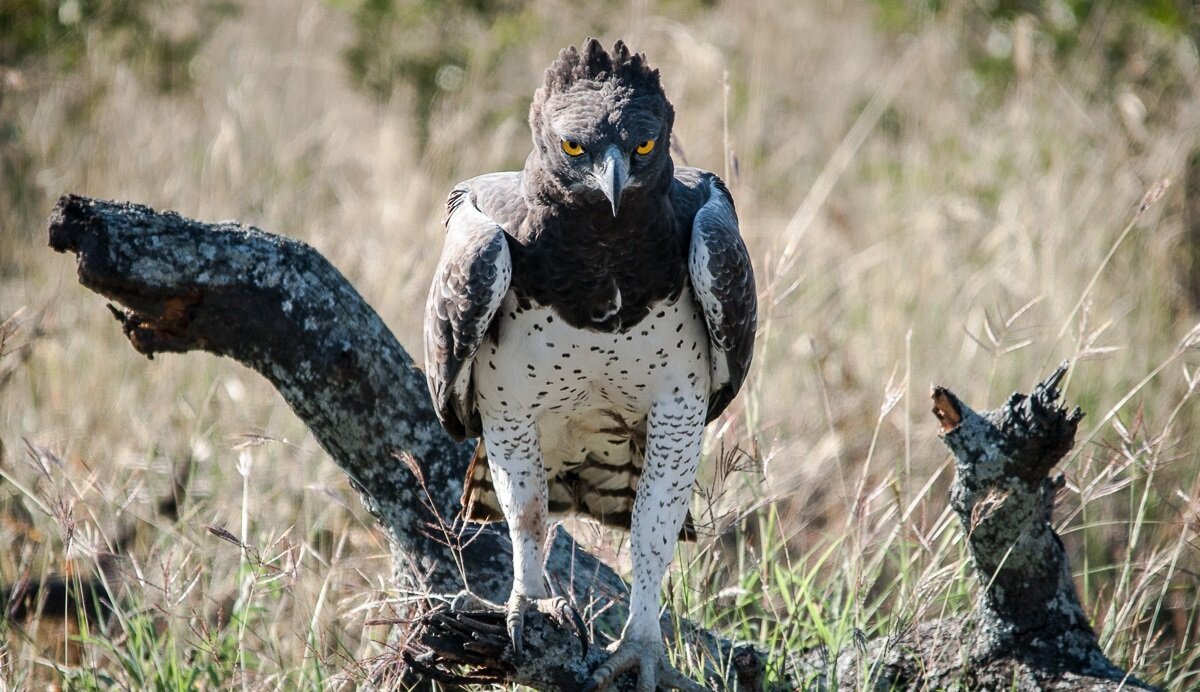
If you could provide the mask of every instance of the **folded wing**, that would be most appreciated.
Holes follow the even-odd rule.
[[[480,211],[470,189],[461,185],[452,191],[447,202],[446,233],[444,248],[429,292],[424,323],[425,368],[428,385],[441,423],[452,436],[459,440],[481,435],[479,415],[475,408],[472,374],[475,355],[486,335],[511,283],[512,263],[505,233],[501,226]]]
[[[739,231],[737,217],[732,200],[723,182],[714,174],[706,174],[708,197],[694,216],[689,255],[689,274],[694,293],[703,310],[710,343],[711,387],[706,421],[711,421],[722,413],[742,386],[751,362],[756,325],[757,307],[755,280],[749,256]]]

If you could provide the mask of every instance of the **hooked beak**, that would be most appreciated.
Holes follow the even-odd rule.
[[[604,153],[602,158],[594,164],[593,174],[598,181],[601,190],[610,202],[614,218],[618,215],[622,192],[626,185],[628,178],[628,164],[625,158],[616,146],[610,146]]]

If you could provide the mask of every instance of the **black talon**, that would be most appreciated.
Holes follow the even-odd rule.
[[[521,657],[523,646],[523,623],[514,623],[509,621],[509,634],[514,656],[515,657]],[[516,617],[521,618],[520,613]]]
[[[506,605],[506,613],[505,620],[513,651],[514,658],[520,658],[523,648],[523,635],[524,619],[529,603],[527,598],[514,592]]]
[[[579,611],[572,605],[563,600],[560,609],[560,617],[562,609],[568,611],[581,645],[581,658],[586,658],[589,646],[589,639],[585,623]]]

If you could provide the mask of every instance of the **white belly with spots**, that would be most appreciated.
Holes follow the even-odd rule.
[[[529,415],[536,420],[547,469],[552,476],[563,461],[578,459],[585,448],[595,448],[592,438],[605,436],[604,430],[615,425],[614,412],[629,426],[642,426],[653,402],[686,393],[697,393],[706,398],[709,390],[709,344],[703,314],[687,288],[674,303],[658,303],[641,322],[621,332],[612,333],[579,329],[567,324],[550,308],[536,305],[523,311],[510,291],[497,315],[499,340],[486,339],[477,353],[473,369],[477,406],[484,421],[514,420]]]

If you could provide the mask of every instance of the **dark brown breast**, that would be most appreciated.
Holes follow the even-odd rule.
[[[687,281],[687,236],[679,227],[666,197],[645,204],[624,208],[615,220],[607,210],[533,208],[509,245],[514,264],[513,287],[519,300],[549,306],[573,327],[603,331],[626,331],[646,317],[654,303],[678,296]]]

